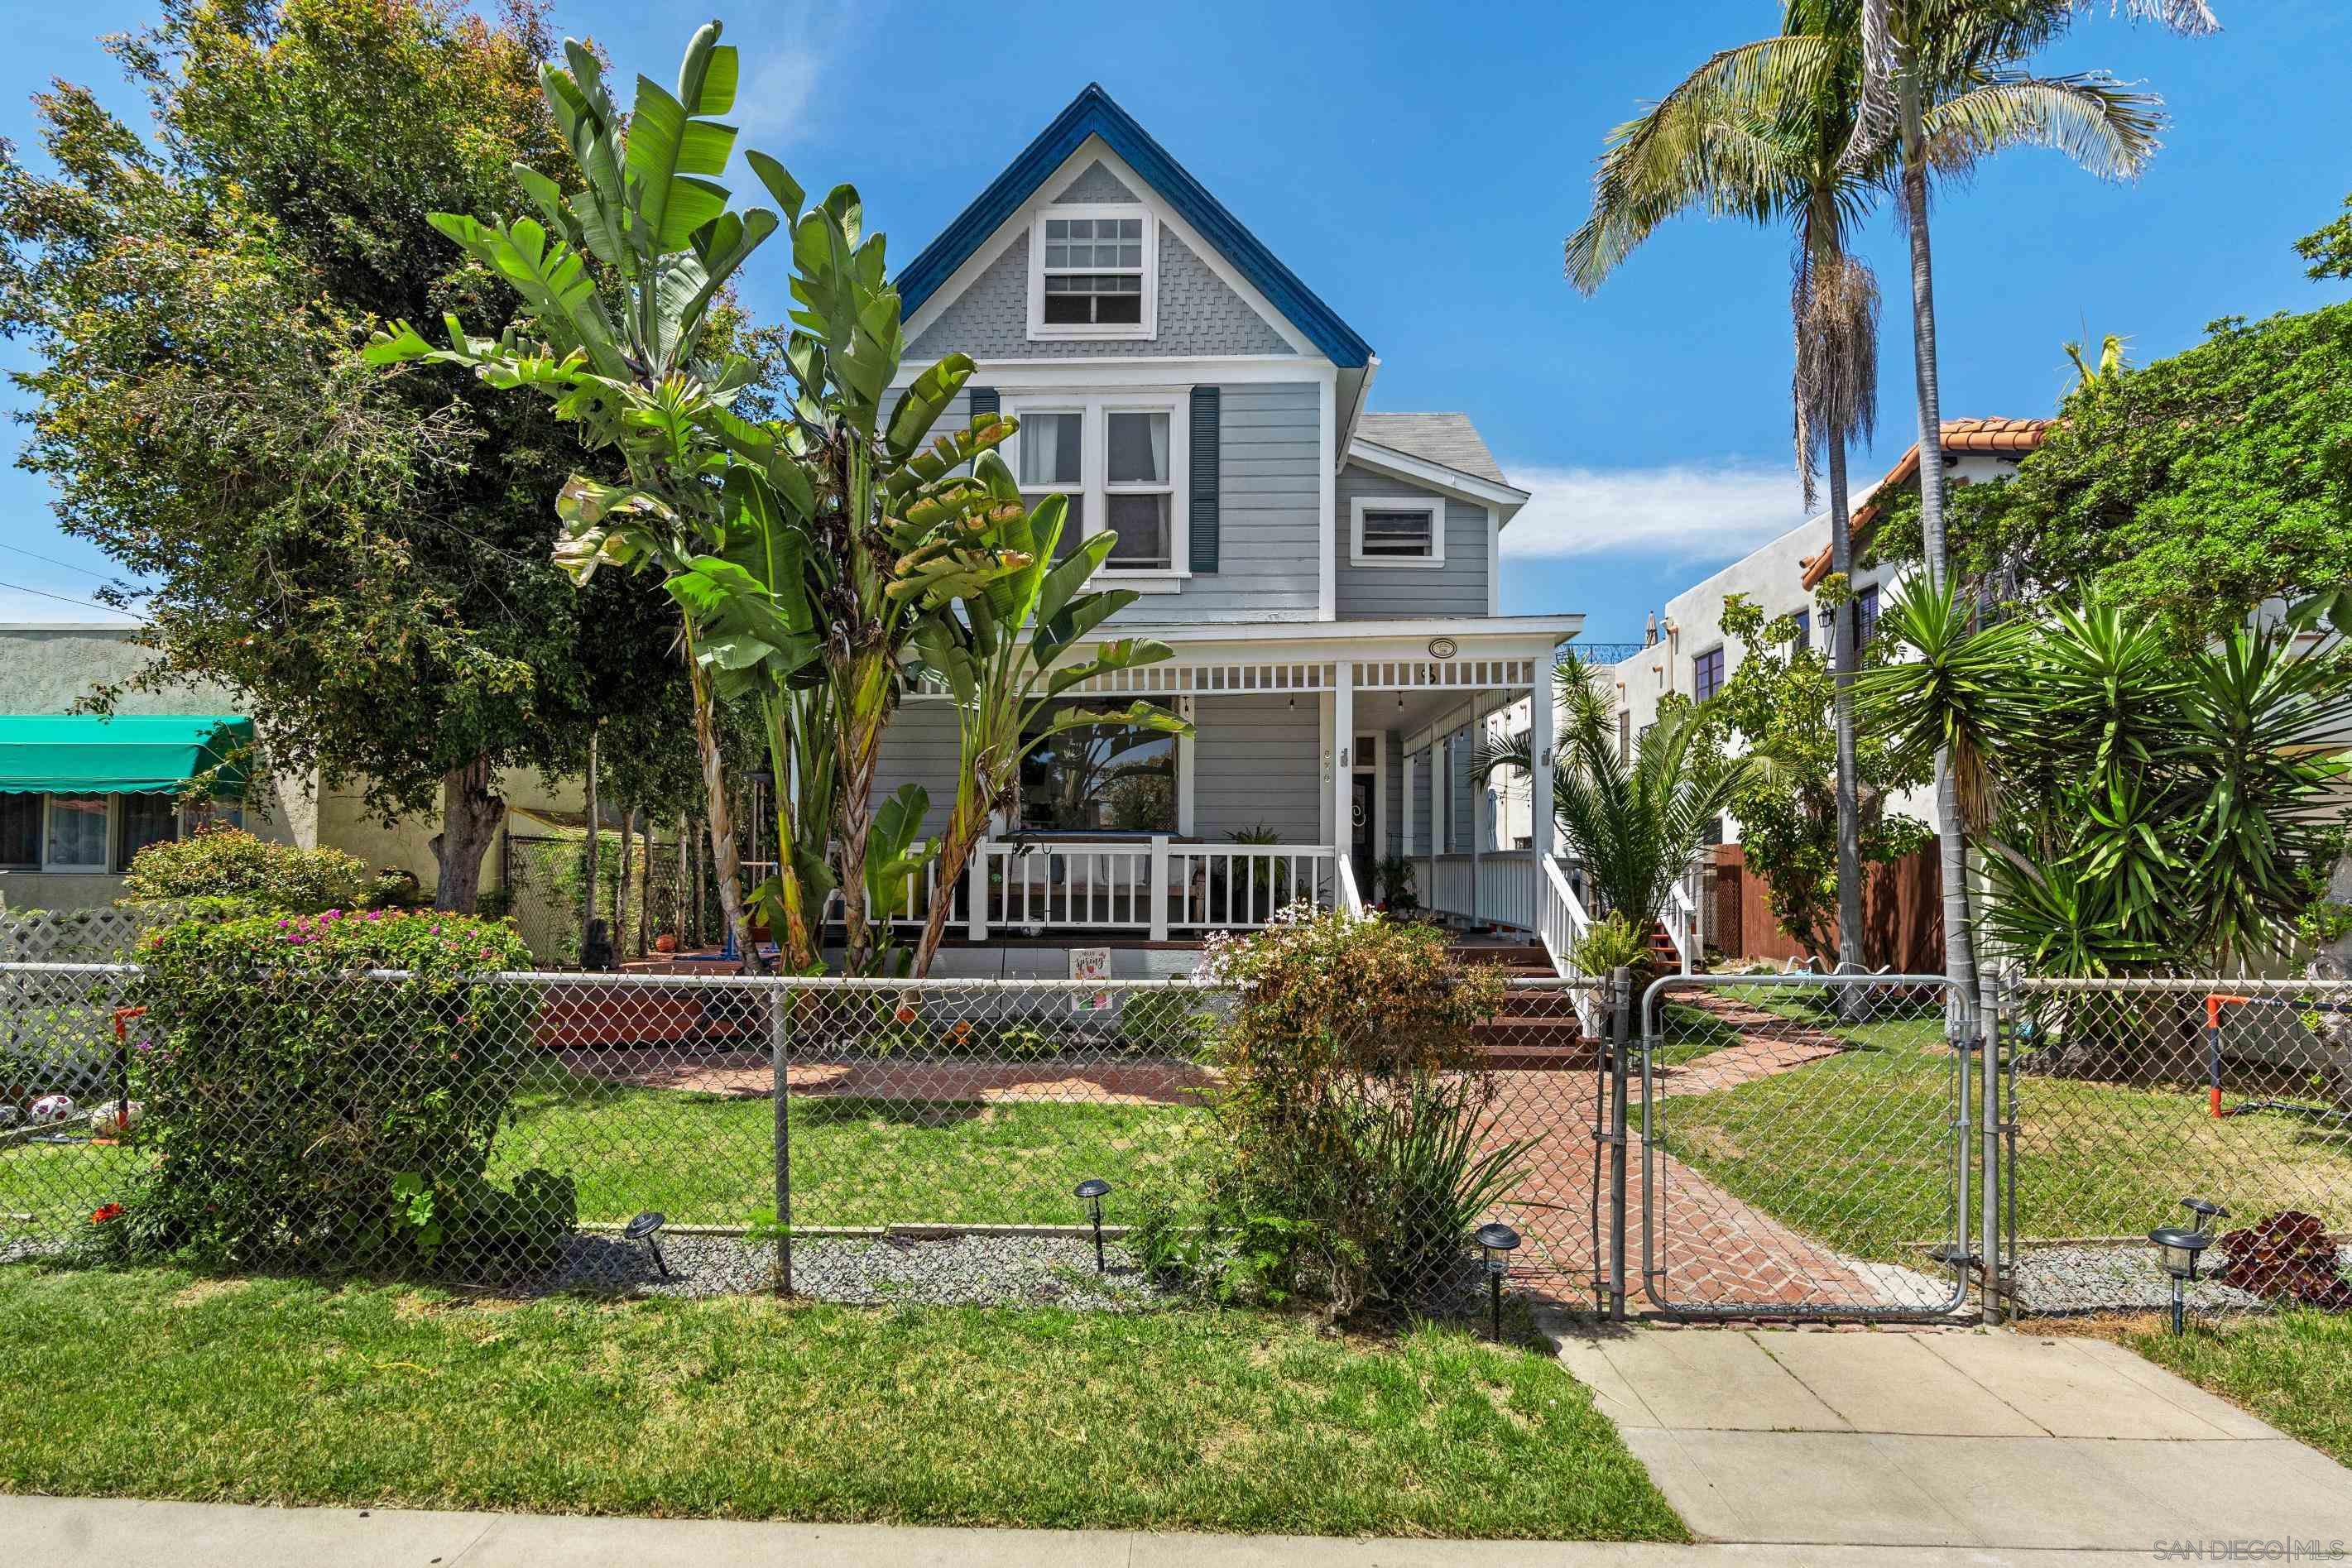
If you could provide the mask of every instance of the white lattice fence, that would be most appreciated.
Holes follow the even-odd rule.
[[[137,940],[156,920],[152,913],[142,910],[108,908],[75,911],[0,911],[0,963],[100,963],[121,961],[132,955]]]

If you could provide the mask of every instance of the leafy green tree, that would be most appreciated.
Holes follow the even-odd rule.
[[[1791,393],[1798,461],[1808,508],[1813,505],[1816,462],[1827,458],[1831,565],[1841,582],[1851,573],[1847,449],[1874,430],[1879,295],[1874,277],[1851,249],[1854,232],[1897,174],[1897,150],[1883,142],[1863,160],[1846,156],[1862,125],[1866,87],[1859,0],[1788,0],[1780,35],[1717,53],[1640,118],[1614,129],[1596,175],[1593,213],[1567,242],[1569,277],[1588,293],[1661,223],[1692,210],[1790,231],[1795,360]],[[2056,145],[2100,173],[2133,168],[2153,149],[2153,100],[2095,78],[2034,78],[2011,67],[2014,33],[1988,18],[1957,14],[1934,70],[1922,78],[1924,134],[1937,147],[1937,173],[1962,174],[1981,156],[2018,142]],[[1853,612],[1840,600],[1831,619],[1834,699],[1838,957],[1859,964],[1864,824],[1850,690],[1860,653]]]
[[[1703,713],[1721,745],[1765,753],[1776,766],[1749,772],[1729,800],[1748,866],[1766,881],[1770,909],[1783,929],[1810,952],[1859,964],[1859,950],[1848,960],[1840,941],[1844,904],[1837,782],[1836,682],[1827,656],[1801,638],[1792,616],[1769,621],[1746,596],[1734,594],[1725,601],[1722,622],[1726,635],[1742,644],[1738,664]],[[1856,876],[1863,867],[1889,863],[1929,842],[1934,833],[1925,823],[1887,809],[1890,795],[1926,782],[1929,772],[1915,757],[1899,766],[1883,734],[1860,735],[1854,752]]]
[[[1772,764],[1761,751],[1728,756],[1718,742],[1707,706],[1669,702],[1636,742],[1631,760],[1620,760],[1605,669],[1581,663],[1571,651],[1555,668],[1555,697],[1561,714],[1560,740],[1552,758],[1555,816],[1563,840],[1600,896],[1595,914],[1620,913],[1643,930],[1658,919],[1675,884],[1706,841],[1707,831],[1746,785]],[[1483,744],[1471,760],[1474,772],[1480,779],[1505,767],[1528,772],[1537,765],[1527,731]]]
[[[558,423],[443,370],[388,382],[362,366],[359,342],[379,317],[456,311],[505,320],[516,296],[496,274],[412,239],[424,210],[490,201],[514,164],[560,171],[563,148],[533,86],[546,38],[538,11],[520,5],[488,24],[438,0],[168,0],[160,24],[109,45],[153,107],[158,139],[149,142],[79,87],[61,84],[37,100],[47,174],[9,153],[0,162],[0,329],[31,348],[37,362],[15,379],[34,401],[23,465],[56,486],[61,526],[156,585],[142,605],[153,661],[134,685],[210,678],[245,693],[273,764],[357,785],[386,821],[440,805],[438,902],[468,910],[503,807],[496,782],[505,768],[574,769],[594,717],[670,706],[683,687],[657,599],[617,581],[579,599],[544,562],[545,501],[582,456]]]
[[[2352,303],[2305,313],[2214,322],[2204,344],[2143,367],[2111,366],[2068,395],[2042,449],[2027,457],[2011,481],[1958,487],[1951,499],[1950,545],[1955,573],[1991,595],[2074,601],[2088,594],[2158,614],[2181,646],[2227,634],[2267,600],[2294,597],[2352,581]],[[1887,515],[1876,547],[1882,556],[1915,559],[1920,549],[1916,499],[1905,496]]]
[[[1139,597],[1134,589],[1081,591],[1117,542],[1109,531],[1097,532],[1058,559],[1057,548],[1066,519],[1066,498],[1050,495],[1029,513],[1011,471],[991,452],[976,465],[976,478],[1003,505],[1020,514],[1005,517],[998,535],[1003,549],[1026,559],[1021,570],[957,595],[951,611],[929,619],[915,637],[923,665],[944,684],[956,704],[961,735],[957,792],[937,853],[939,897],[933,899],[915,960],[916,974],[927,974],[946,929],[951,901],[943,894],[966,865],[994,814],[1016,800],[1023,761],[1057,735],[1110,724],[1172,735],[1191,734],[1191,724],[1140,699],[1118,711],[1092,710],[1056,700],[1097,676],[1165,661],[1173,651],[1155,639],[1118,638],[1097,645],[1091,658],[1066,664],[1063,658],[1102,622]],[[971,897],[986,897],[986,888],[975,883]]]
[[[2352,279],[2352,196],[2347,196],[2345,214],[2325,227],[2297,242],[2297,254],[2312,264],[2308,275],[2315,279]]]

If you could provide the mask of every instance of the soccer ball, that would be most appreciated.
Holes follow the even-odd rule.
[[[143,1117],[143,1102],[131,1101],[126,1109],[122,1102],[110,1100],[89,1114],[89,1122],[92,1134],[101,1137],[113,1137],[127,1134],[137,1127]]]
[[[52,1124],[66,1122],[74,1115],[76,1107],[71,1096],[59,1093],[47,1095],[35,1101],[30,1108],[30,1119],[36,1124]]]

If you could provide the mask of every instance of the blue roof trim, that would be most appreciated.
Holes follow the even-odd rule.
[[[912,317],[1089,136],[1098,136],[1174,210],[1221,254],[1323,353],[1340,368],[1362,368],[1371,357],[1370,347],[1275,256],[1101,88],[1090,83],[957,218],[898,276],[904,313]]]

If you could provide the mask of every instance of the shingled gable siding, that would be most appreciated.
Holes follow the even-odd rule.
[[[1353,501],[1356,497],[1434,496],[1426,487],[1349,465],[1341,470],[1337,489],[1335,541],[1337,615],[1341,619],[1370,619],[1451,615],[1485,616],[1488,608],[1489,528],[1486,508],[1455,499],[1446,499],[1444,562],[1441,568],[1351,566]]]
[[[1296,708],[1283,696],[1202,696],[1195,702],[1195,836],[1220,842],[1234,831],[1269,826],[1286,844],[1321,842],[1321,757],[1318,728],[1318,696],[1299,695]]]
[[[978,360],[1072,359],[1296,354],[1289,343],[1214,273],[1164,224],[1160,235],[1157,338],[1150,339],[1067,339],[1032,340],[1028,336],[1028,234],[1024,231],[908,346],[906,359],[919,363],[958,350]]]
[[[1055,204],[1135,203],[1140,199],[1099,161],[1096,161],[1055,200]]]

